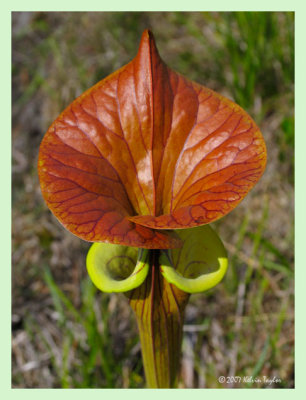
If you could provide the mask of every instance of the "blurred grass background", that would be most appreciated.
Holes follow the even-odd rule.
[[[186,312],[180,387],[201,388],[294,387],[294,113],[294,14],[290,12],[196,12],[86,13],[16,12],[12,14],[12,119],[13,195],[12,350],[12,386],[18,388],[86,388],[143,388],[145,384],[135,320],[123,295],[98,293],[87,277],[85,259],[89,245],[64,230],[47,209],[40,193],[36,167],[39,144],[49,125],[66,106],[86,89],[132,59],[136,54],[142,31],[146,28],[153,30],[161,56],[169,66],[186,76],[231,98],[247,110],[261,128],[268,147],[268,164],[264,176],[239,207],[214,225],[225,242],[230,258],[230,268],[223,282],[207,293],[192,296]],[[281,381],[270,384],[241,382],[222,384],[216,379],[221,375],[277,378]]]

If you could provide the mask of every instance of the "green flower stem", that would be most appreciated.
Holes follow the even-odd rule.
[[[160,250],[150,250],[149,259],[149,272],[147,278],[140,286],[127,293],[130,300],[130,304],[136,315],[140,337],[143,361],[148,388],[172,388],[176,386],[180,363],[180,359],[184,316],[184,311],[190,295],[165,280],[161,273],[159,262]]]

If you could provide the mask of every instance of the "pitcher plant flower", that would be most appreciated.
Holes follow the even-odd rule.
[[[50,126],[41,143],[38,164],[39,176],[42,194],[49,208],[65,228],[82,239],[93,243],[88,253],[86,263],[90,278],[99,289],[106,292],[125,292],[135,313],[139,331],[147,385],[152,388],[167,388],[177,386],[185,306],[191,293],[199,293],[211,288],[221,281],[226,271],[228,263],[226,251],[219,237],[209,224],[227,214],[238,205],[263,174],[266,163],[266,147],[259,129],[247,113],[236,104],[223,96],[182,76],[168,67],[160,58],[152,32],[144,30],[136,57],[129,63],[99,82],[71,103]]]

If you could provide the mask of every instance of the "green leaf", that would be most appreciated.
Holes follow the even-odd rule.
[[[217,285],[222,279],[227,269],[228,261],[226,251],[221,240],[214,230],[208,224],[200,227],[176,231],[183,242],[182,248],[162,251],[160,261],[161,267],[161,271],[165,279],[187,293],[197,293],[205,291]]]
[[[148,262],[148,250],[124,246],[105,243],[94,243],[90,248],[87,257],[86,262],[88,273],[92,281],[99,290],[106,292],[123,292],[131,290],[140,285],[145,279],[147,275],[149,266]]]

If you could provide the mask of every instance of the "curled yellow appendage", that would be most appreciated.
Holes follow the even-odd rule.
[[[90,248],[87,257],[86,262],[88,273],[92,281],[99,290],[106,292],[125,292],[140,286],[147,276],[149,267],[148,260],[148,250],[111,244],[105,243],[94,243]]]
[[[160,259],[161,271],[165,279],[180,289],[188,293],[197,293],[205,291],[213,287],[219,283],[225,275],[228,265],[228,260],[226,251],[221,240],[214,230],[208,224],[200,227],[176,231],[184,243],[181,249],[165,250],[161,253]]]

